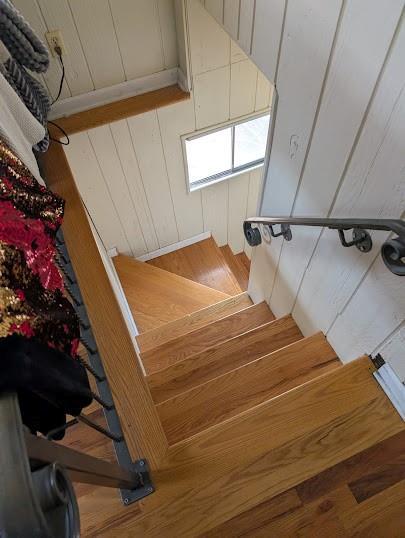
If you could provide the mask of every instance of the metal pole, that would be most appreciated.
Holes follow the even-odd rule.
[[[52,463],[56,461],[69,471],[72,471],[86,483],[103,486],[108,485],[112,487],[128,489],[134,489],[143,484],[139,474],[128,470],[115,463],[111,463],[85,454],[43,438],[35,436],[25,431],[24,437],[29,458],[40,462],[46,464]]]

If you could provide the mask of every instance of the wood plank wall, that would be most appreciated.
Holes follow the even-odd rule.
[[[67,53],[64,59],[66,74],[66,80],[63,86],[62,99],[81,94],[176,67],[178,63],[173,0],[14,0],[14,5],[30,23],[39,36],[45,41],[45,32],[60,29],[62,34]],[[40,78],[54,98],[58,91],[61,74],[61,70],[58,60],[51,58],[50,70]]]
[[[160,108],[72,136],[70,145],[66,147],[66,153],[80,192],[107,249],[115,247],[121,252],[135,257],[208,231],[212,232],[219,245],[229,244],[236,254],[245,248],[242,226],[244,218],[255,214],[261,183],[261,168],[243,175],[191,194],[187,192],[180,136],[213,125],[268,108],[271,100],[271,85],[257,68],[196,0],[189,0],[187,4],[190,58],[194,90],[190,100]]]
[[[240,46],[276,85],[278,96],[275,126],[262,207],[262,215],[404,218],[405,204],[405,71],[404,67],[405,29],[402,0],[381,3],[377,0],[332,0],[328,2],[309,0],[298,2],[255,0],[224,3],[226,15],[221,22],[231,35],[235,34],[235,20],[239,20],[237,36]],[[329,230],[295,229],[292,243],[277,240],[256,250],[252,267],[250,289],[256,299],[266,298],[277,316],[291,312],[306,335],[322,329],[342,359],[350,360],[362,353],[382,352],[395,368],[401,379],[405,380],[405,287],[403,281],[386,270],[379,255],[379,248],[388,235],[382,231],[373,233],[374,248],[366,255],[355,250],[341,248],[335,233]],[[204,5],[216,18],[221,11],[220,6],[214,12],[207,0]]]

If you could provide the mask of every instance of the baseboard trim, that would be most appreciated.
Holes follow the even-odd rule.
[[[177,67],[169,69],[143,77],[128,81],[123,82],[112,86],[96,90],[59,101],[52,106],[49,116],[51,120],[57,119],[105,105],[131,97],[170,86],[182,81],[184,76]]]
[[[136,258],[139,261],[145,262],[163,255],[176,251],[180,249],[211,237],[211,232],[205,232],[192,237],[173,244],[169,245]]]
[[[385,363],[373,374],[379,384],[386,394],[389,399],[404,421],[405,421],[405,385],[401,381],[389,364]]]

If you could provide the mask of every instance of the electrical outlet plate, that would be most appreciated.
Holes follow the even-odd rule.
[[[56,30],[52,31],[46,32],[45,36],[48,43],[49,48],[53,57],[58,57],[58,56],[55,50],[55,47],[60,47],[60,48],[62,52],[62,56],[66,56],[66,51],[61,31],[59,30]]]

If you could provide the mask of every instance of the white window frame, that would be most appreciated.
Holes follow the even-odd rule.
[[[196,139],[209,134],[242,124],[251,120],[265,116],[270,114],[269,131],[270,133],[272,120],[271,113],[271,109],[269,108],[259,112],[228,121],[223,123],[186,134],[181,136],[182,147],[186,181],[187,192],[190,193],[215,184],[235,177],[263,166],[266,156],[266,152],[262,159],[249,164],[237,167],[233,167],[234,155],[234,129],[231,130],[232,144],[232,171],[227,171],[216,174],[200,180],[202,182],[191,186],[189,178],[186,145],[186,141]]]

